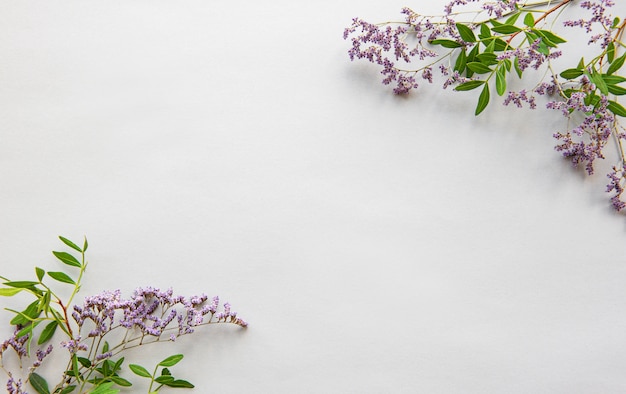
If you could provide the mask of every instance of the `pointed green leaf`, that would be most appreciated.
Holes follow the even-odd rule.
[[[88,242],[86,236],[84,239],[83,252],[86,252],[88,247]]]
[[[461,84],[454,88],[454,90],[459,91],[468,91],[476,88],[483,85],[485,82],[481,80],[471,80],[473,81],[468,81]]]
[[[435,45],[440,45],[446,48],[458,48],[463,46],[459,43],[453,40],[445,39],[437,39],[435,40],[430,41],[430,44]]]
[[[38,284],[39,284],[39,282],[29,281],[10,281],[8,282],[4,282],[3,284],[11,287],[24,289],[27,288],[31,288]]]
[[[516,12],[508,18],[505,22],[505,25],[514,25],[518,19],[521,14],[520,12]]]
[[[66,387],[59,392],[59,394],[68,394],[74,391],[76,387],[75,385],[71,385]]]
[[[626,94],[626,88],[624,88],[620,86],[612,85],[607,85],[609,93],[616,95],[622,95]]]
[[[522,29],[516,26],[508,24],[502,24],[504,25],[496,26],[492,27],[491,30],[498,33],[503,34],[511,34],[516,33],[522,30]]]
[[[547,39],[556,46],[558,44],[564,43],[567,41],[566,40],[548,30],[536,30],[537,33],[542,37]]]
[[[169,387],[180,388],[194,388],[195,386],[189,382],[184,380],[174,380],[174,381],[167,383],[164,384]]]
[[[132,386],[132,383],[129,381],[125,379],[118,376],[112,375],[114,376],[110,376],[109,379],[116,384],[123,387],[128,387]]]
[[[54,279],[60,282],[71,284],[75,285],[75,281],[66,274],[63,272],[48,272],[48,275]]]
[[[81,267],[81,263],[73,256],[70,254],[65,252],[61,252],[53,251],[52,253],[61,261],[65,264],[76,267]]]
[[[142,377],[151,378],[152,376],[147,369],[139,365],[135,364],[129,364],[129,369],[130,367],[131,371],[137,375]]]
[[[523,75],[523,71],[521,69],[519,65],[519,62],[517,57],[515,57],[513,62],[514,68],[516,72],[516,73],[520,79],[521,79]]]
[[[615,85],[623,82],[626,81],[626,78],[618,75],[609,75],[603,74],[602,77],[607,85]]]
[[[107,353],[109,350],[109,343],[106,341],[105,341],[102,348],[102,353]]]
[[[40,345],[46,342],[51,339],[55,332],[58,326],[58,322],[57,321],[53,321],[46,325],[40,336],[38,341],[38,345]]]
[[[39,281],[40,283],[45,274],[45,270],[39,267],[35,267],[36,275]]]
[[[488,66],[498,64],[497,56],[493,53],[483,53],[476,56],[476,60],[483,64],[487,65]]]
[[[615,49],[614,42],[610,42],[607,47],[606,51],[607,59],[609,63],[613,62],[615,53]]]
[[[161,372],[162,377],[163,376],[168,375],[168,376],[172,375],[169,369],[167,368],[163,368]]]
[[[523,21],[525,25],[532,28],[535,24],[535,22],[533,14],[531,12],[527,12],[525,16]]]
[[[491,37],[491,31],[488,26],[484,23],[481,23],[480,26],[480,32],[479,37],[480,39],[484,39],[490,37]]]
[[[461,75],[465,69],[466,65],[466,60],[467,56],[465,47],[460,52],[457,58],[455,63],[454,70],[458,71]]]
[[[626,53],[623,54],[623,55],[615,59],[610,65],[606,73],[606,74],[610,75],[621,68],[624,63],[626,59]]]
[[[38,310],[38,306],[39,302],[35,301],[30,304],[27,307],[24,311],[18,313],[10,322],[11,325],[25,325],[35,319],[42,313]]]
[[[81,253],[84,251],[74,243],[68,239],[62,236],[59,236],[59,239],[65,244],[71,248]]]
[[[501,96],[505,93],[506,89],[506,70],[504,66],[501,66],[497,69],[496,74],[496,90],[498,95]]]
[[[488,104],[490,99],[490,95],[489,88],[488,84],[485,84],[483,89],[479,97],[479,98],[475,112],[475,115],[479,115],[486,108]]]
[[[91,394],[115,394],[119,393],[120,389],[113,389],[112,387],[114,383],[112,382],[108,382],[102,384],[98,386],[93,390],[88,393]]]
[[[10,288],[0,288],[0,296],[5,296],[10,297],[22,291],[24,289],[22,288],[16,288],[12,287]]]
[[[158,364],[159,366],[170,367],[174,365],[175,365],[182,360],[184,356],[181,354],[177,354],[166,358]]]
[[[78,355],[77,360],[82,366],[86,368],[90,368],[92,364],[90,360],[88,358],[79,356]]]
[[[572,69],[567,69],[560,73],[559,75],[565,79],[571,80],[577,78],[583,74],[583,70],[571,68]]]
[[[456,27],[459,34],[463,40],[463,41],[468,42],[476,42],[476,38],[472,30],[467,26],[461,23],[456,23]]]
[[[469,62],[468,64],[467,62],[467,67],[474,72],[478,74],[482,74],[491,72],[493,70],[492,69],[485,65],[479,62]]]
[[[172,376],[164,375],[158,376],[160,377],[155,378],[155,382],[159,383],[160,384],[166,384],[174,381],[176,379]]]
[[[608,102],[607,109],[608,109],[613,113],[618,116],[622,117],[626,117],[626,109],[620,104],[615,101],[609,100]]]
[[[602,94],[607,95],[608,95],[608,88],[604,80],[601,76],[597,71],[593,70],[593,71],[590,75],[590,77],[591,81],[595,84],[597,89],[599,89]]]
[[[29,381],[31,385],[35,390],[37,393],[42,394],[50,394],[50,392],[46,380],[41,376],[36,373],[32,372],[29,376]]]

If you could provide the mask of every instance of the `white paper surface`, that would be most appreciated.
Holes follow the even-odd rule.
[[[178,373],[195,384],[194,393],[623,393],[626,389],[626,221],[609,206],[603,163],[593,177],[586,177],[554,152],[552,134],[566,125],[558,113],[505,108],[495,101],[481,117],[473,118],[474,96],[429,87],[400,98],[381,85],[377,67],[347,59],[348,42],[342,40],[342,31],[356,15],[376,22],[398,18],[403,2],[339,1],[95,1],[69,1],[0,1],[0,228],[1,274],[20,279],[32,277],[34,264],[51,269],[57,264],[50,251],[62,247],[55,236],[90,240],[89,268],[81,295],[119,288],[128,296],[136,286],[173,287],[178,294],[218,294],[251,323],[249,328],[209,327],[172,345],[155,346],[127,356],[128,362],[157,361],[177,351],[186,354]],[[412,8],[439,11],[445,1],[412,4]],[[620,3],[613,12],[624,15],[625,7]]]

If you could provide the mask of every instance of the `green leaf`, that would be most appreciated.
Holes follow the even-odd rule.
[[[40,283],[45,274],[45,270],[41,269],[43,268],[35,267],[36,275]]]
[[[142,377],[151,378],[152,376],[147,369],[139,365],[135,364],[129,364],[129,369],[130,367],[131,371],[137,375]]]
[[[58,326],[58,322],[55,320],[46,325],[40,336],[38,341],[38,345],[40,345],[46,342],[51,339],[55,332]]]
[[[485,84],[483,89],[479,97],[479,98],[475,112],[475,115],[479,115],[486,108],[488,104],[490,99],[490,95],[489,88],[488,84]]]
[[[624,63],[626,59],[626,53],[623,54],[623,55],[615,59],[610,65],[606,73],[606,74],[610,75],[621,68]]]
[[[504,25],[514,25],[518,19],[521,14],[520,12],[516,12],[508,18],[504,23],[506,24]]]
[[[614,42],[610,42],[607,47],[606,51],[607,57],[607,59],[609,63],[613,62],[615,53],[615,49]]]
[[[522,30],[522,29],[516,26],[508,24],[501,24],[503,25],[491,27],[491,30],[497,33],[504,34],[511,34],[516,33]]]
[[[26,306],[28,307],[23,311],[18,313],[10,322],[11,325],[25,325],[35,319],[40,315],[41,311],[38,310],[38,300]]]
[[[66,274],[63,272],[48,272],[48,275],[54,279],[60,282],[71,284],[75,285],[75,281]]]
[[[505,50],[510,47],[509,46],[506,42],[500,38],[497,38],[493,40],[494,46],[494,50],[496,51],[500,51],[500,52]]]
[[[175,365],[183,359],[184,355],[180,354],[176,354],[166,358],[158,364],[159,366],[170,367]]]
[[[618,116],[622,117],[626,117],[626,109],[620,104],[615,101],[609,100],[608,102],[607,109],[608,109],[613,113]]]
[[[582,56],[577,66],[577,68],[582,70],[583,69],[585,68],[585,64],[584,59]]]
[[[595,70],[593,70],[593,71],[590,75],[590,77],[591,81],[595,84],[597,89],[599,89],[602,94],[607,95],[608,95],[608,88],[604,80],[599,73]]]
[[[507,71],[510,72],[512,67],[512,63],[510,59],[504,59],[503,62],[505,66]]]
[[[465,48],[463,48],[460,52],[457,58],[455,63],[454,70],[459,72],[461,74],[465,70],[466,66],[466,61],[467,57]]]
[[[530,12],[528,12],[525,16],[523,21],[525,25],[532,28],[535,24],[535,22],[533,14]]]
[[[476,42],[476,38],[472,30],[467,26],[461,23],[456,23],[456,27],[459,34],[463,40],[463,41],[468,42]]]
[[[119,393],[120,389],[113,389],[112,387],[114,383],[112,382],[108,382],[102,384],[98,386],[93,390],[88,393],[91,394],[115,394]]]
[[[36,373],[32,372],[29,377],[29,381],[32,387],[40,394],[50,394],[50,392],[46,380],[41,376]]]
[[[36,326],[36,324],[35,323],[32,323],[28,324],[17,333],[15,337],[20,338],[31,333]]]
[[[124,357],[122,357],[116,361],[115,362],[113,366],[113,371],[116,372],[121,369],[121,365],[122,365],[124,361]]]
[[[484,39],[490,37],[491,37],[491,31],[487,25],[485,24],[487,23],[481,23],[480,26],[480,32],[479,37],[480,39]]]
[[[567,42],[566,41],[566,40],[548,30],[534,30],[537,34],[546,39],[550,41],[553,45],[549,45],[556,47],[558,43],[559,44]]]
[[[176,379],[172,376],[166,375],[162,375],[153,380],[160,384],[166,384],[174,381]]]
[[[109,343],[106,341],[105,341],[102,348],[102,353],[107,353],[109,350]]]
[[[194,388],[195,386],[189,382],[184,380],[175,380],[172,382],[166,383],[165,385],[169,387],[180,388]]]
[[[468,64],[467,62],[467,67],[474,72],[478,74],[482,74],[492,72],[492,69],[491,69],[487,66],[479,62],[469,62]]]
[[[615,28],[619,25],[620,19],[619,17],[615,17],[612,23],[612,28]]]
[[[76,387],[75,385],[71,385],[66,387],[59,392],[59,394],[68,394],[74,391]]]
[[[88,247],[88,242],[86,236],[84,239],[83,252],[86,252]]]
[[[488,66],[498,64],[497,56],[493,53],[484,53],[477,55],[476,58],[479,62]]]
[[[0,288],[0,296],[3,296],[10,297],[24,290],[23,288],[17,288],[12,287],[8,288]]]
[[[59,236],[59,239],[65,244],[71,248],[81,253],[84,251],[74,243],[68,239],[62,236]]]
[[[472,90],[478,87],[483,85],[486,81],[478,80],[471,80],[473,81],[468,81],[458,85],[458,86],[454,88],[454,90],[459,91],[467,91]]]
[[[109,379],[116,384],[123,387],[128,387],[132,386],[132,383],[129,381],[125,379],[118,376],[112,375],[114,376],[110,376]]]
[[[486,43],[487,44],[485,50],[486,53],[493,53],[495,50],[495,39],[491,39],[488,44]]]
[[[560,73],[559,75],[565,79],[571,80],[577,78],[583,74],[583,70],[579,69],[571,68],[572,69],[567,69]]]
[[[92,364],[90,360],[87,358],[78,356],[77,359],[77,360],[82,366],[86,368],[90,368]]]
[[[506,70],[504,66],[501,66],[497,69],[496,74],[496,90],[498,95],[501,96],[505,93],[506,89]]]
[[[521,69],[519,65],[519,62],[517,57],[515,57],[513,63],[514,68],[519,78],[521,79],[523,75],[523,71]]]
[[[622,86],[611,85],[607,85],[607,86],[609,93],[616,95],[622,95],[626,94],[626,88],[620,87]]]
[[[167,368],[163,368],[161,372],[161,375],[164,376],[170,376],[172,375],[169,369]]]
[[[65,264],[76,267],[81,267],[81,264],[75,257],[68,253],[64,252],[53,251],[52,253],[61,261]]]
[[[4,282],[3,284],[11,287],[23,289],[27,288],[31,288],[38,284],[39,284],[39,282],[29,281],[10,281],[8,282]]]
[[[429,44],[436,45],[440,45],[446,48],[458,48],[463,46],[463,45],[453,40],[445,39],[437,39],[429,42],[431,43]]]
[[[618,75],[609,75],[603,74],[602,77],[607,85],[615,85],[623,82],[626,81],[626,78]]]

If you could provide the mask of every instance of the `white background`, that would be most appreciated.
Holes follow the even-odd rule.
[[[404,1],[191,1],[132,0],[0,1],[0,268],[11,279],[32,279],[34,264],[52,270],[60,268],[50,251],[64,249],[55,236],[90,240],[89,269],[81,295],[119,288],[128,296],[136,286],[173,287],[178,294],[218,294],[251,323],[249,329],[211,326],[170,346],[157,346],[127,355],[128,362],[155,362],[177,351],[187,356],[173,371],[196,384],[197,393],[621,393],[626,392],[626,217],[611,210],[604,190],[609,159],[589,178],[554,152],[552,134],[566,126],[558,112],[506,109],[496,99],[478,119],[472,116],[477,92],[457,93],[430,87],[400,98],[379,83],[378,68],[346,58],[350,43],[342,40],[343,29],[356,15],[372,21],[398,20]],[[445,1],[433,1],[413,9],[440,12]],[[624,15],[624,3],[613,10]]]

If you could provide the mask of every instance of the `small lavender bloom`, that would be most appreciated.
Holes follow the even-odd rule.
[[[49,345],[45,350],[38,349],[36,353],[36,360],[33,364],[31,368],[34,369],[40,367],[42,363],[43,359],[51,353],[53,349],[53,345]]]

